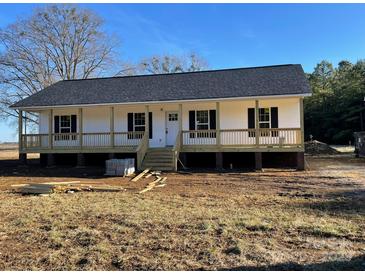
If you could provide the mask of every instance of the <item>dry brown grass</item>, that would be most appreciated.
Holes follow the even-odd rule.
[[[310,158],[311,166],[320,169],[303,172],[269,171],[261,174],[253,173],[214,173],[168,174],[167,186],[139,195],[135,193],[146,185],[149,179],[133,183],[121,178],[89,178],[101,171],[69,169],[66,175],[64,169],[42,169],[35,167],[28,169],[2,169],[0,200],[0,270],[137,270],[260,269],[365,269],[365,185],[363,178],[363,160]],[[11,192],[8,186],[13,182],[27,182],[32,173],[31,181],[82,180],[91,183],[117,184],[127,188],[127,192],[115,193],[91,193],[57,194],[49,196],[20,196]],[[336,171],[332,176],[331,169]]]

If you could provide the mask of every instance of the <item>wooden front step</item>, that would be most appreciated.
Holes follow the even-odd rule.
[[[174,170],[174,161],[173,152],[171,148],[150,148],[146,153],[145,157],[142,164],[142,169],[149,168],[156,170],[170,171]]]

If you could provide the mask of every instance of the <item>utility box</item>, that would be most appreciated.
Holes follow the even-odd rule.
[[[361,131],[363,132],[356,132],[354,133],[355,145],[355,153],[356,157],[365,157],[365,131]]]

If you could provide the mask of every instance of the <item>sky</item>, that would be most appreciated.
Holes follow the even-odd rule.
[[[342,60],[348,60],[352,62],[365,58],[365,4],[79,4],[84,8],[91,9],[104,19],[104,30],[117,36],[121,42],[117,52],[122,60],[133,62],[152,55],[173,54],[179,55],[195,52],[206,60],[211,69],[231,68],[296,63],[301,64],[306,72],[311,72],[317,63],[324,59],[336,64]],[[0,28],[3,28],[21,18],[25,18],[31,14],[34,8],[45,4],[0,4]],[[0,121],[0,142],[17,140],[16,129],[8,125],[7,121]]]

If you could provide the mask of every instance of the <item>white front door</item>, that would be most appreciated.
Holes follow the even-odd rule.
[[[166,146],[173,146],[175,143],[176,139],[179,129],[179,120],[180,118],[178,112],[174,111],[169,111],[171,112],[166,112]]]

